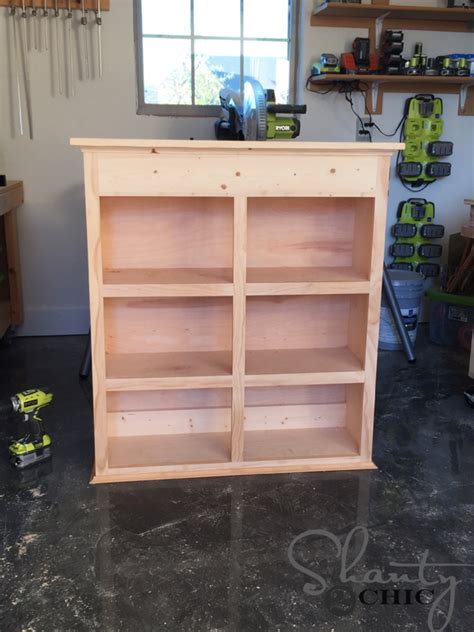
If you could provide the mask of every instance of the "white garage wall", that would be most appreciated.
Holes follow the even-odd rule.
[[[9,22],[3,9],[0,18],[0,124],[0,171],[5,170],[11,179],[24,179],[26,201],[19,214],[25,307],[25,325],[18,331],[21,335],[82,333],[88,330],[86,248],[80,151],[67,145],[70,137],[213,138],[213,119],[144,117],[136,115],[135,74],[132,9],[132,0],[112,0],[112,11],[104,15],[104,78],[79,84],[74,100],[51,96],[49,56],[37,53],[30,54],[35,127],[35,141],[12,135],[12,107],[9,86],[12,80],[8,56],[3,53],[8,42]],[[474,123],[474,118],[457,116],[457,97],[445,96],[446,138],[455,142],[454,175],[448,180],[431,186],[426,194],[437,203],[439,221],[447,225],[448,233],[456,230],[464,217],[463,198],[472,195]],[[355,136],[355,120],[343,98],[333,95],[322,97],[303,90],[301,99],[308,104],[308,114],[303,117],[302,140],[320,140],[353,141]],[[312,61],[323,51],[339,52],[348,49],[354,37],[367,34],[357,29],[339,29],[325,30],[308,26],[313,2],[305,0],[305,10],[302,49],[303,83]],[[474,48],[471,34],[421,33],[407,32],[408,43],[423,39],[427,54],[462,51]],[[377,123],[385,130],[393,129],[401,116],[406,95],[389,95],[385,100],[383,116],[377,118]],[[399,201],[410,196],[394,178],[391,186],[389,216],[389,224],[393,221]]]

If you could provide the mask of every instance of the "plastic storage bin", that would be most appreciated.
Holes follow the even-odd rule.
[[[433,288],[428,290],[426,294],[430,300],[429,323],[429,334],[430,340],[436,344],[447,346],[458,346],[463,348],[470,349],[471,345],[472,332],[474,328],[474,297],[445,293]]]

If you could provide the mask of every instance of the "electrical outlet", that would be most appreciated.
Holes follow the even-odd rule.
[[[370,137],[368,133],[363,133],[370,131],[370,128],[366,127],[370,122],[370,117],[366,116],[361,116],[362,126],[360,120],[356,118],[356,142],[370,142]]]

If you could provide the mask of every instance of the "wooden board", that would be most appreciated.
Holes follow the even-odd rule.
[[[8,287],[8,292],[3,291],[1,300],[4,304],[2,308],[2,316],[0,320],[0,338],[11,325],[18,326],[23,323],[23,307],[21,273],[19,245],[16,213],[18,207],[23,204],[23,184],[19,181],[9,181],[5,187],[0,187],[0,221],[2,225],[2,229],[5,264],[3,272],[6,276],[4,280]]]
[[[84,141],[82,148],[85,154],[93,352],[95,372],[94,393],[96,461],[93,482],[299,471],[372,468],[371,455],[377,343],[389,159],[398,144],[235,143],[167,141]]]

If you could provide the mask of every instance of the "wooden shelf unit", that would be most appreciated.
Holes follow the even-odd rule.
[[[374,468],[371,459],[376,357],[389,160],[400,144],[314,143],[246,143],[203,141],[125,141],[81,139],[70,141],[84,152],[91,312],[95,440],[94,482],[304,471]]]
[[[316,7],[311,18],[311,25],[320,27],[367,28],[372,50],[378,58],[380,45],[385,30],[396,29],[453,32],[474,32],[474,9],[428,7],[390,4],[389,0],[367,4],[348,4],[325,2]],[[367,101],[368,109],[372,114],[381,114],[383,110],[383,100],[385,93],[409,93],[432,92],[451,94],[459,94],[459,102],[458,115],[474,116],[474,77],[415,76],[393,75],[343,75],[335,73],[311,78],[308,88],[316,92],[318,83],[332,81],[345,82],[359,80],[369,84],[370,88]]]

